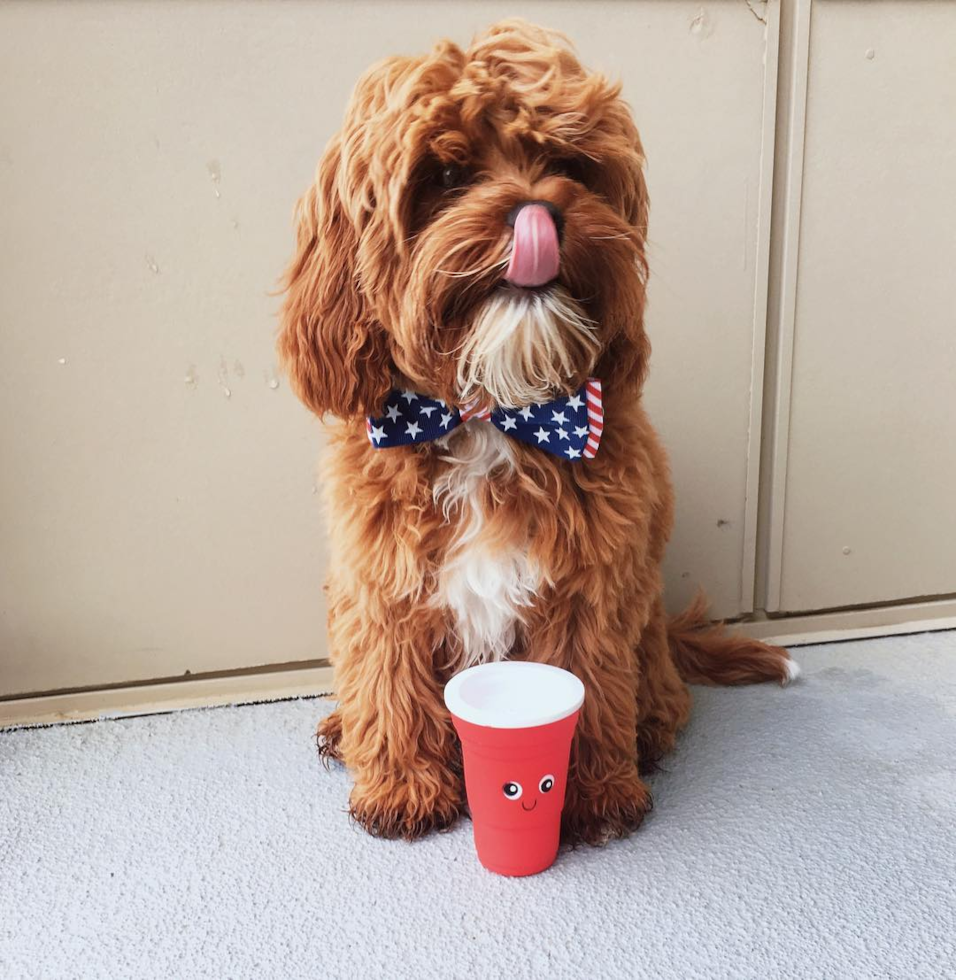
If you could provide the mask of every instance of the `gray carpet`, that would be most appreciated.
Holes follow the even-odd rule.
[[[679,750],[653,782],[657,807],[640,833],[625,842],[563,854],[551,872],[517,881],[485,873],[473,856],[469,824],[414,845],[373,840],[351,827],[344,813],[349,779],[318,767],[311,742],[315,719],[331,708],[328,701],[285,702],[0,734],[0,977],[15,978],[370,977],[582,977],[747,978],[954,977],[956,908],[956,632],[805,648],[797,652],[805,674],[793,687],[696,691],[696,714]]]

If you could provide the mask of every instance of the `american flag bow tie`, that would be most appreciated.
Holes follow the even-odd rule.
[[[601,383],[598,379],[590,379],[575,394],[517,409],[504,408],[482,409],[467,405],[459,409],[409,390],[393,390],[385,401],[385,414],[376,418],[367,417],[366,424],[369,441],[377,450],[437,440],[471,418],[487,421],[509,436],[565,459],[576,460],[593,458],[598,451],[604,424]]]

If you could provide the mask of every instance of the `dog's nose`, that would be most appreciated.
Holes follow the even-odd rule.
[[[559,230],[561,222],[561,213],[553,203],[544,201],[529,201],[518,204],[509,215],[507,221],[513,228],[511,254],[504,278],[515,286],[534,287],[544,285],[556,278],[559,270]]]

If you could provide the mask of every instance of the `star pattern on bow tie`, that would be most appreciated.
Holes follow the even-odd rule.
[[[491,424],[513,439],[570,461],[593,458],[599,447],[604,425],[603,404],[600,381],[591,378],[581,389],[570,396],[559,396],[548,401],[516,408],[480,409],[472,405],[458,409],[442,401],[408,389],[392,391],[386,400],[382,416],[367,419],[366,426],[370,444],[377,450],[441,440],[461,424]]]

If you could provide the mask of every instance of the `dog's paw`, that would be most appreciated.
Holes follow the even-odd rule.
[[[562,843],[574,846],[582,843],[594,846],[602,846],[612,840],[625,837],[639,828],[645,816],[652,808],[652,800],[648,788],[635,776],[632,780],[610,783],[598,789],[590,789],[588,795],[569,785],[562,817]]]
[[[332,760],[338,762],[342,761],[340,746],[342,735],[342,720],[338,711],[334,711],[319,723],[316,733],[316,743],[319,756],[327,770]]]
[[[413,786],[415,779],[411,776],[410,780],[372,789],[355,787],[350,797],[349,813],[351,818],[373,836],[392,839],[416,840],[433,831],[442,831],[451,827],[457,820],[461,811],[461,798],[457,791],[447,786],[440,786],[437,791],[431,786]]]

